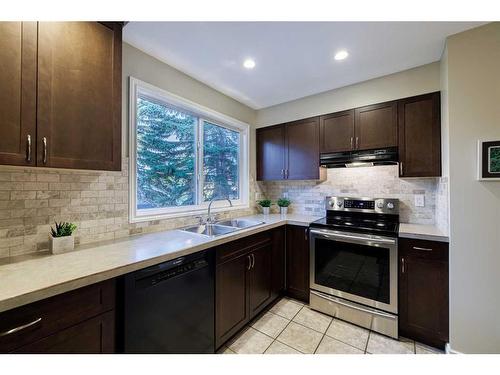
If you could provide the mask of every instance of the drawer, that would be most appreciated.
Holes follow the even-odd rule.
[[[217,247],[216,250],[216,264],[219,264],[228,261],[251,251],[256,247],[272,241],[272,230],[269,230],[236,240]]]
[[[448,243],[435,241],[413,239],[399,238],[399,252],[401,256],[412,256],[426,259],[448,261]]]
[[[31,343],[105,312],[115,308],[115,280],[113,279],[85,287],[1,313],[0,314],[0,353],[10,352],[20,347]]]

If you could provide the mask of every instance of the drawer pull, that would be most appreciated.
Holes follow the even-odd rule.
[[[413,247],[414,250],[427,251],[431,251],[434,249],[430,248],[426,248],[414,246]]]
[[[23,330],[37,324],[41,322],[42,318],[40,316],[40,318],[28,323],[0,333],[0,337],[7,336]]]

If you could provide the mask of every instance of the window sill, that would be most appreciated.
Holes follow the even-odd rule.
[[[198,216],[207,214],[207,208],[205,207],[203,208],[190,210],[188,211],[172,213],[165,213],[140,216],[132,217],[129,218],[129,223],[136,223],[152,221],[157,220],[165,220],[178,218]],[[215,206],[211,208],[211,213],[216,213],[248,209],[250,208],[250,204],[242,204],[238,205],[228,206],[215,207]]]

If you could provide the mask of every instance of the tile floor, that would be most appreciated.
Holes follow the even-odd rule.
[[[282,299],[254,320],[240,333],[218,351],[223,354],[349,354],[439,354],[441,351],[407,339],[394,340],[389,338],[312,310],[301,302],[287,298]]]

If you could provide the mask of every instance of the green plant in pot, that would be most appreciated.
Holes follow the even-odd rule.
[[[55,222],[55,226],[51,227],[49,239],[49,248],[53,254],[57,254],[73,250],[74,248],[74,238],[73,233],[77,227],[75,224],[67,222]]]
[[[262,208],[262,212],[264,215],[268,215],[270,212],[270,208],[272,204],[271,200],[267,199],[263,199],[257,202],[257,204]]]
[[[280,214],[285,215],[288,213],[288,207],[290,206],[291,202],[288,198],[279,198],[277,202],[277,204],[280,208]]]

